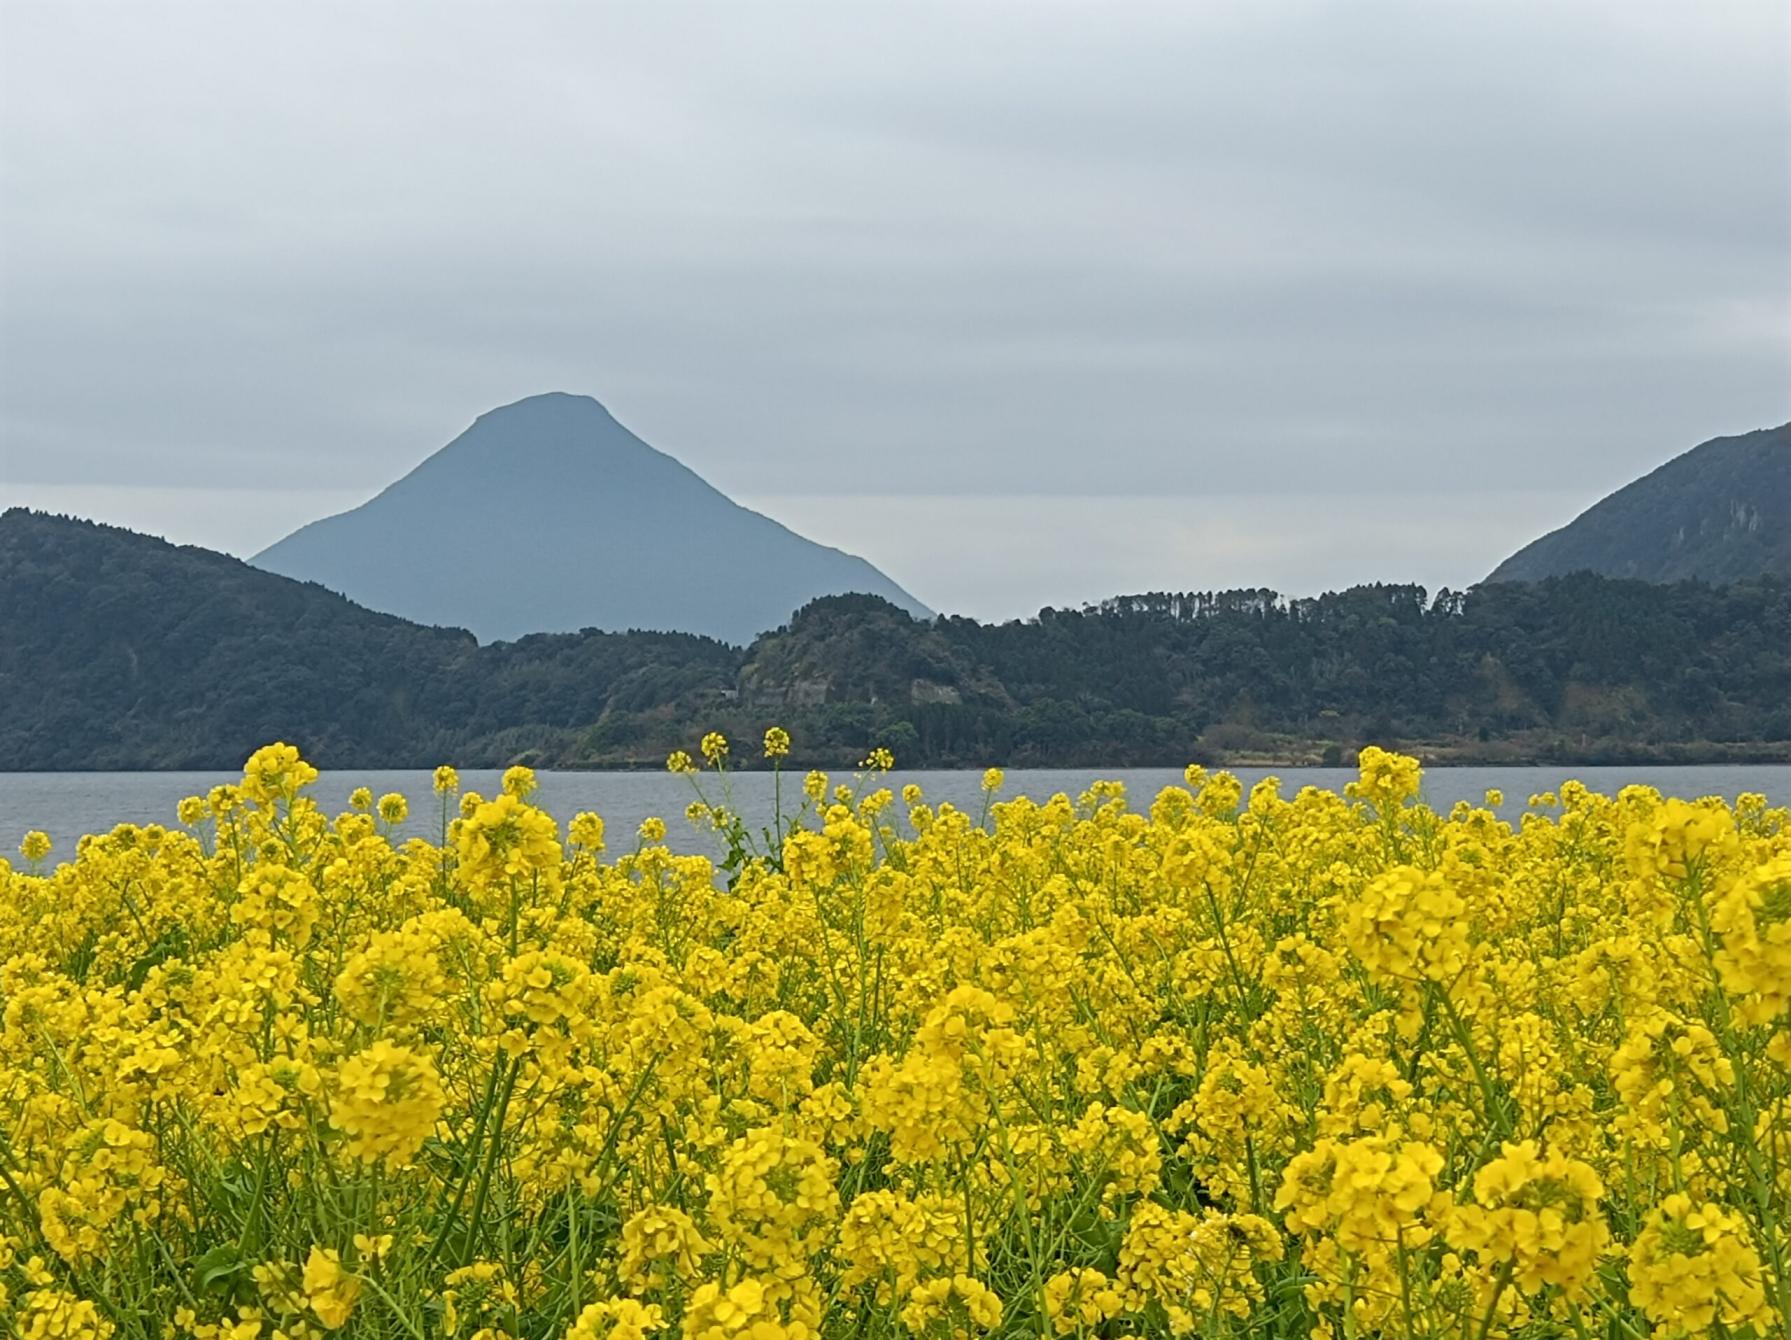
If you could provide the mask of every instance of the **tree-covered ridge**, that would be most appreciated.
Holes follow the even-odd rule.
[[[432,759],[505,757],[556,729],[588,726],[609,712],[642,713],[732,685],[739,652],[709,638],[661,633],[542,635],[482,648],[466,631],[425,627],[364,609],[321,587],[270,574],[228,556],[103,525],[14,509],[0,516],[0,694],[11,708],[0,722],[0,768],[19,769],[230,767],[256,737],[296,739],[333,766],[400,766]]]
[[[1529,544],[1498,567],[1488,581],[1532,581],[1582,570],[1609,576],[1664,582],[1694,579],[1723,584],[1771,575],[1791,580],[1791,423],[1775,428],[1707,441],[1603,499],[1573,522]]]
[[[1576,754],[1692,741],[1751,742],[1791,739],[1791,594],[1780,584],[1659,586],[1582,574],[1531,585],[1488,585],[1429,598],[1421,586],[1377,585],[1292,601],[1267,590],[1117,598],[1085,611],[1044,611],[1035,623],[983,626],[955,619],[946,627],[968,656],[991,669],[1015,699],[1018,719],[1065,746],[1088,724],[1109,734],[1148,739],[1172,721],[1198,731],[1213,754],[1258,748],[1275,738],[1340,744],[1390,739],[1458,746],[1518,742],[1529,752]],[[1469,751],[1498,758],[1498,748]]]
[[[870,595],[821,598],[743,651],[706,638],[653,632],[553,634],[482,646],[464,631],[429,628],[365,610],[319,587],[271,575],[226,556],[81,521],[11,510],[0,526],[0,769],[231,767],[267,738],[291,739],[323,767],[486,765],[522,760],[545,766],[654,765],[712,724],[744,738],[776,721],[792,729],[798,762],[848,764],[879,743],[912,766],[997,763],[1117,766],[1263,758],[1292,761],[1348,758],[1363,742],[1399,743],[1435,758],[1602,760],[1791,757],[1791,589],[1779,582],[1660,585],[1581,574],[1532,584],[1498,583],[1432,597],[1419,586],[1377,585],[1293,601],[1268,590],[1138,595],[997,625],[957,617],[922,621]]]

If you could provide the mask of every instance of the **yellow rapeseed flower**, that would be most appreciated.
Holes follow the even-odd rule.
[[[1193,769],[1138,808],[1113,780],[1068,795],[1008,797],[965,810],[890,786],[811,775],[777,822],[700,805],[699,855],[670,846],[660,819],[611,857],[596,814],[555,821],[516,768],[492,801],[438,774],[445,832],[408,837],[395,793],[328,815],[306,791],[315,770],[289,745],[253,754],[242,782],[180,801],[181,828],[134,822],[80,837],[52,872],[37,836],[0,868],[0,1323],[11,1336],[102,1339],[146,1324],[174,1340],[309,1340],[410,1326],[447,1340],[669,1340],[835,1340],[854,1335],[1246,1336],[1777,1335],[1791,1170],[1791,813],[1761,798],[1678,800],[1639,785],[1605,796],[1569,780],[1512,825],[1472,803],[1430,809],[1415,761],[1369,749],[1347,794]]]

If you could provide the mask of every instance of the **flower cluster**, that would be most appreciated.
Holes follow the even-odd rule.
[[[438,769],[439,840],[398,839],[406,802],[363,788],[335,815],[309,798],[316,771],[289,745],[257,750],[241,781],[180,802],[176,827],[126,825],[82,839],[59,866],[36,831],[0,867],[0,1335],[158,1340],[821,1340],[1028,1336],[1373,1337],[1784,1336],[1791,1310],[1791,817],[1760,799],[1682,801],[1636,786],[1607,797],[1570,782],[1514,825],[1471,803],[1433,813],[1415,760],[1368,749],[1350,787],[1295,795],[1197,768],[1153,798],[1104,782],[1078,796],[1014,797],[991,769],[972,813],[887,784],[888,751],[872,750],[855,787],[814,771],[764,833],[749,832],[731,806],[729,742],[713,733],[669,766],[714,789],[694,810],[726,840],[725,862],[676,853],[657,818],[612,858],[596,814],[555,823],[528,768],[511,768],[490,800]],[[778,769],[793,743],[773,726],[762,753]]]

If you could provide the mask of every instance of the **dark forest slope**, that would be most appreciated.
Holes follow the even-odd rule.
[[[697,691],[732,685],[737,653],[712,640],[677,634],[550,634],[482,649],[465,631],[424,627],[360,607],[320,587],[271,574],[230,557],[97,524],[13,509],[0,516],[0,733],[0,769],[217,767],[237,764],[254,742],[285,738],[336,766],[422,766],[448,758],[500,758],[571,725],[588,726],[612,708],[647,712]]]
[[[910,766],[1004,762],[1108,767],[1249,758],[1342,759],[1365,741],[1402,745],[1434,758],[1605,760],[1791,757],[1791,588],[1779,582],[1650,584],[1586,574],[1430,596],[1417,586],[1370,586],[1300,601],[1261,591],[1147,594],[994,626],[960,618],[921,620],[872,595],[816,599],[745,650],[686,634],[582,632],[480,646],[468,633],[415,625],[220,555],[84,522],[13,510],[0,524],[0,769],[234,767],[257,744],[286,738],[326,768],[457,764],[652,765],[714,726],[747,743],[774,722],[793,731],[797,763],[850,764],[881,743]]]
[[[1489,581],[1533,581],[1578,571],[1657,582],[1697,579],[1721,585],[1770,575],[1791,581],[1791,423],[1780,427],[1707,441],[1603,499],[1570,524],[1535,541],[1506,560],[1489,576]]]

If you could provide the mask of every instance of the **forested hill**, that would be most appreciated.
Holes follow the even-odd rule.
[[[1791,581],[1791,423],[1777,427],[1707,441],[1606,497],[1568,525],[1529,544],[1498,567],[1488,581],[1532,581],[1577,571],[1663,582],[1691,579],[1722,583],[1772,576]]]
[[[267,573],[228,556],[92,523],[13,509],[0,516],[0,715],[0,770],[234,767],[259,740],[290,739],[327,765],[369,767],[502,758],[615,711],[647,710],[732,685],[740,652],[712,639],[665,633],[542,635],[481,648],[468,632],[425,627],[364,609],[320,587]]]
[[[706,638],[663,633],[558,633],[481,647],[467,632],[419,627],[220,555],[86,522],[12,510],[0,518],[0,769],[234,767],[259,742],[287,738],[324,767],[463,765],[650,766],[715,726],[748,743],[771,723],[793,731],[797,764],[847,765],[884,743],[908,766],[996,763],[1116,766],[1187,762],[1345,760],[1363,742],[1401,745],[1434,759],[1596,761],[1791,758],[1791,592],[1780,582],[1657,585],[1581,574],[1534,584],[1498,583],[1432,597],[1416,586],[1371,586],[1302,601],[1263,591],[1144,595],[994,626],[956,617],[923,621],[874,596],[824,597],[743,651]]]

